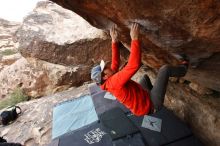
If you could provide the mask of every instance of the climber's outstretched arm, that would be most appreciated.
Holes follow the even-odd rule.
[[[116,25],[115,25],[111,28],[110,33],[110,35],[112,39],[112,56],[111,69],[116,72],[119,70],[120,60],[120,51],[118,47],[118,33],[116,29]]]

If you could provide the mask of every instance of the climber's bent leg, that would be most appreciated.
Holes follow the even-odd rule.
[[[167,65],[165,65],[161,67],[158,73],[158,75],[155,82],[153,87],[150,93],[151,99],[154,105],[154,107],[157,111],[158,110],[162,107],[164,100],[165,95],[168,82],[170,76],[171,77],[181,77],[185,75],[187,71],[187,66],[183,65],[180,65],[176,67],[174,67]]]
[[[149,77],[146,73],[140,80],[139,83],[142,87],[144,89],[148,91],[149,93],[153,87]]]

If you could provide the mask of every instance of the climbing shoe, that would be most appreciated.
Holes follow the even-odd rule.
[[[189,63],[189,58],[186,54],[182,53],[176,54],[178,53],[172,53],[172,54],[175,58],[179,60],[181,65],[185,65],[188,69]]]

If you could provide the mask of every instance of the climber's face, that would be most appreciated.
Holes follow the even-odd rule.
[[[107,62],[109,63],[106,63],[105,67],[102,73],[102,79],[105,80],[106,80],[110,77],[115,73],[111,68],[111,62]]]

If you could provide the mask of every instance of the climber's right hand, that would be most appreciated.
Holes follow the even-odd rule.
[[[137,23],[132,23],[131,30],[130,31],[130,35],[132,40],[138,40],[139,36],[139,24]]]
[[[110,35],[112,39],[112,42],[118,42],[118,33],[116,29],[116,25],[112,25],[114,26],[110,29]]]

